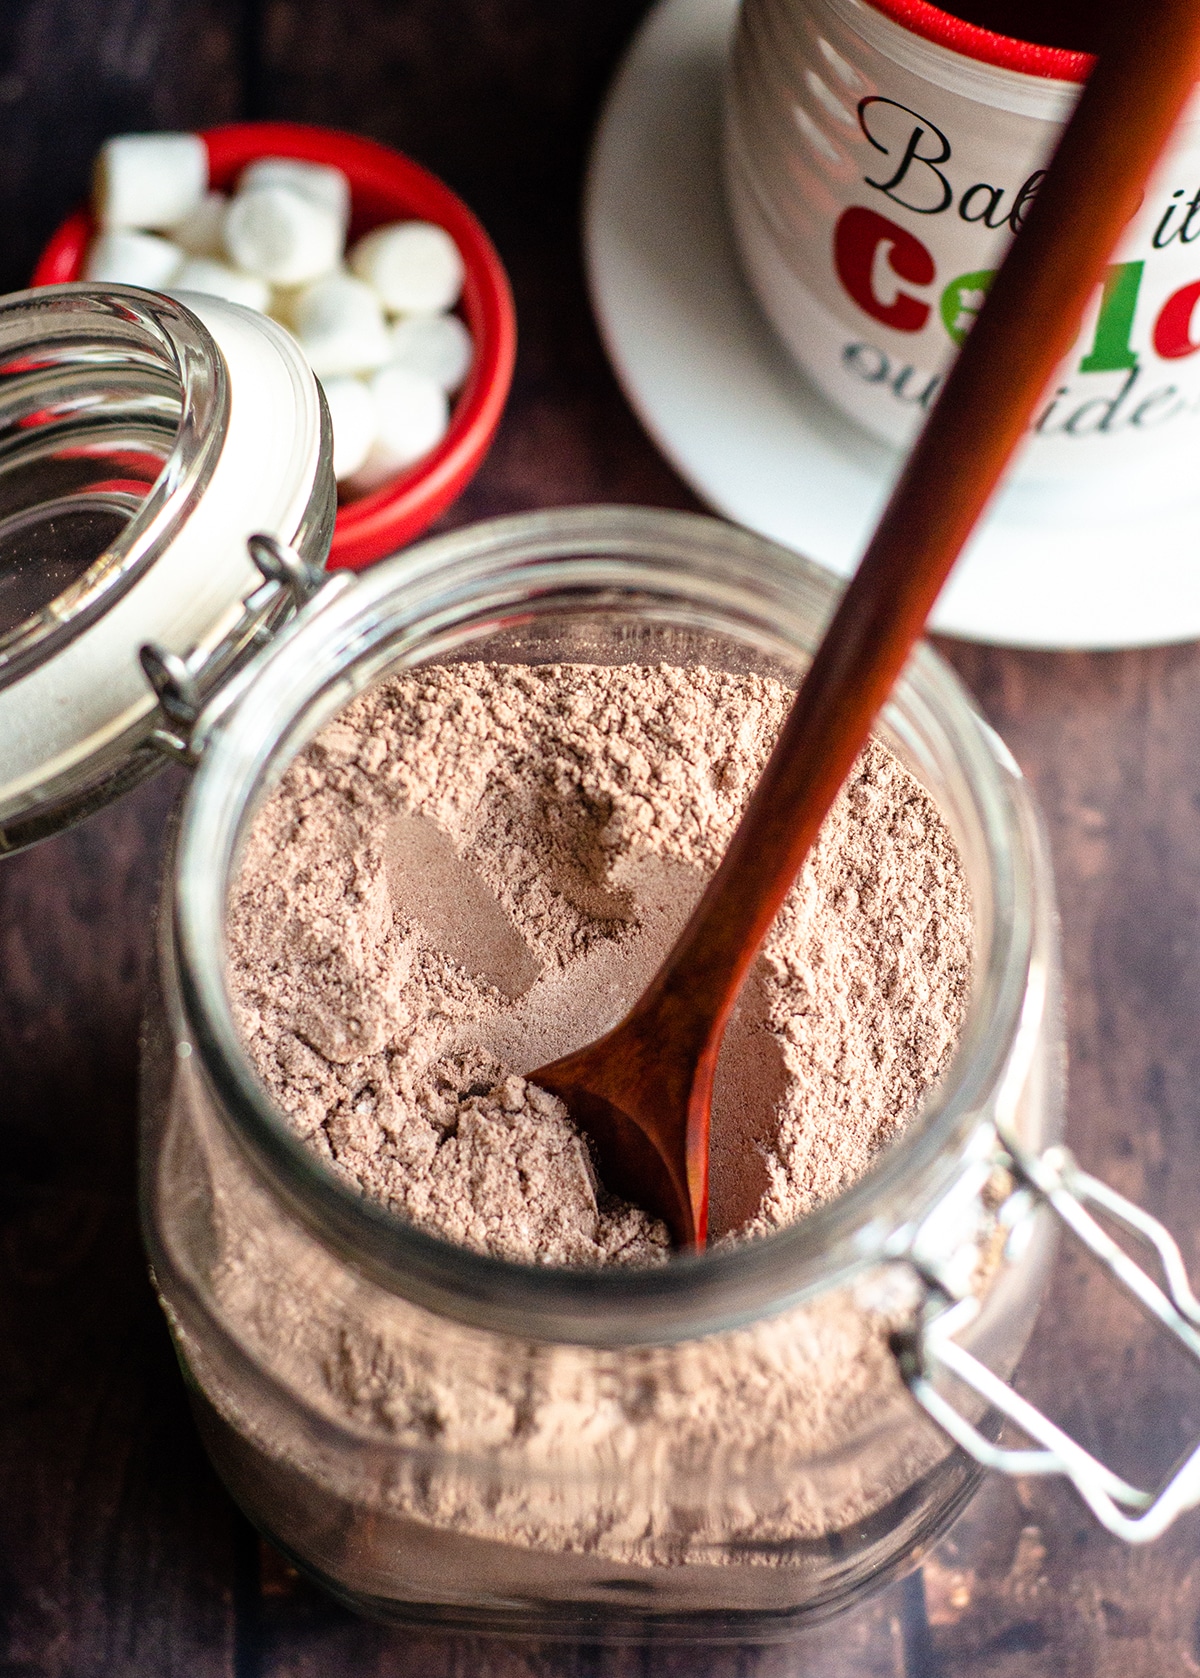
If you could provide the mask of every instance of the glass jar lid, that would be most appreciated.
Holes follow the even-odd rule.
[[[154,742],[159,704],[138,657],[146,643],[182,660],[208,655],[230,636],[263,578],[248,549],[248,537],[260,531],[295,549],[309,565],[324,563],[336,511],[329,424],[316,380],[293,339],[268,318],[215,298],[194,296],[185,304],[129,287],[66,285],[16,294],[0,303],[0,850],[17,849],[74,822],[152,771],[163,759]]]

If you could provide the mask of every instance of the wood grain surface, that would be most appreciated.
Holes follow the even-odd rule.
[[[136,1051],[162,834],[179,783],[167,774],[77,831],[0,865],[0,1678],[622,1678],[968,1678],[1165,1678],[1200,1673],[1200,1517],[1188,1516],[1158,1545],[1131,1550],[1102,1534],[1066,1489],[1037,1483],[990,1483],[916,1575],[784,1648],[712,1650],[546,1648],[410,1635],[361,1622],[328,1601],[252,1535],[205,1463],[138,1245],[133,1164]],[[246,0],[8,0],[0,33],[0,282],[21,285],[44,233],[84,189],[92,151],[107,132],[273,114],[340,124],[407,148],[467,196],[493,231],[515,283],[522,337],[514,397],[489,462],[446,523],[535,506],[604,499],[687,507],[696,503],[643,436],[607,370],[582,290],[577,231],[579,176],[598,101],[643,0]],[[1200,656],[1193,647],[1109,655],[1030,655],[945,643],[945,649],[1037,787],[1051,836],[1063,915],[1071,1051],[1070,1140],[1085,1164],[1168,1220],[1200,1275]],[[1020,1386],[1130,1474],[1154,1476],[1200,1431],[1200,1373],[1183,1369],[1082,1260],[1064,1251]]]

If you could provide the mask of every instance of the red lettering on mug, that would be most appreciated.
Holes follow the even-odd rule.
[[[1182,359],[1200,350],[1200,341],[1191,335],[1193,313],[1200,298],[1200,279],[1181,288],[1166,300],[1157,318],[1153,332],[1153,346],[1158,355],[1166,360]]]
[[[874,211],[857,205],[844,210],[836,225],[834,235],[834,261],[837,274],[849,295],[869,316],[900,332],[919,332],[926,323],[931,305],[901,290],[891,302],[883,302],[876,294],[872,279],[876,255],[881,246],[887,246],[884,259],[897,278],[918,286],[932,283],[936,270],[933,258],[924,245],[907,230]]]

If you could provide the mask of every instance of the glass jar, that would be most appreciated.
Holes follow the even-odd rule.
[[[674,663],[799,679],[837,594],[832,579],[765,541],[707,518],[623,509],[579,509],[499,520],[428,542],[317,598],[197,721],[189,744],[199,766],[184,802],[161,912],[161,994],[145,1044],[142,1197],[152,1267],[208,1448],[234,1496],[271,1540],[349,1604],[387,1617],[550,1635],[758,1636],[844,1602],[904,1565],[946,1527],[980,1470],[911,1399],[905,1381],[945,1403],[925,1348],[930,1326],[957,1309],[955,1349],[1007,1377],[1031,1328],[1052,1242],[1052,1219],[1015,1180],[1060,1135],[1062,1050],[1056,922],[1050,873],[1035,814],[1017,768],[944,663],[926,646],[915,653],[879,731],[935,799],[956,839],[972,891],[977,937],[971,1002],[954,1061],[924,1109],[871,1172],[838,1199],[773,1237],[642,1271],[571,1271],[510,1264],[439,1241],[357,1194],[297,1138],[252,1071],[234,1024],[224,978],[226,901],[248,825],[294,755],[339,708],[383,674],[427,661]],[[988,1450],[994,1400],[971,1396],[954,1420]]]

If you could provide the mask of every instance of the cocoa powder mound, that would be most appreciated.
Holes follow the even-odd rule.
[[[616,1023],[665,954],[721,855],[793,696],[772,679],[701,669],[461,664],[423,668],[388,680],[347,708],[296,761],[254,823],[229,911],[230,986],[239,1023],[257,1071],[302,1138],[360,1189],[426,1229],[493,1255],[551,1264],[658,1263],[669,1255],[662,1224],[605,1192],[564,1106],[523,1076]],[[799,1217],[854,1182],[906,1124],[947,1065],[967,1003],[972,925],[964,873],[951,837],[928,795],[879,741],[865,749],[765,944],[725,1038],[713,1106],[712,1237],[762,1235]]]

